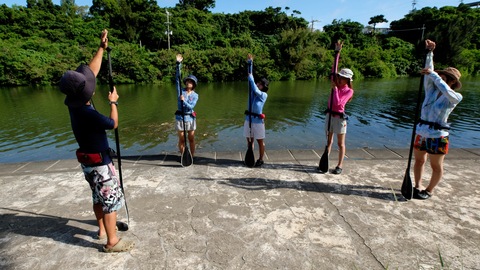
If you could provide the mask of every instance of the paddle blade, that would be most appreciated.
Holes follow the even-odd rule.
[[[408,200],[411,200],[413,197],[413,186],[412,181],[410,177],[410,173],[408,169],[405,174],[401,188],[401,193],[404,198]]]
[[[323,153],[319,162],[319,167],[317,168],[320,172],[325,173],[328,171],[329,165],[328,148],[326,145],[325,149],[324,153]]]
[[[192,165],[193,163],[193,158],[189,149],[186,145],[184,149],[184,150],[181,156],[181,164],[183,167],[187,167]]]
[[[129,227],[127,223],[121,221],[117,221],[116,224],[117,230],[120,231],[128,231]]]
[[[252,168],[250,167],[254,167],[255,163],[255,159],[253,149],[251,145],[249,143],[249,146],[245,155],[245,159],[244,161],[246,166]]]

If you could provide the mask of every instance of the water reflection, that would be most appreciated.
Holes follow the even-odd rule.
[[[55,87],[18,87],[0,90],[0,117],[1,121],[0,142],[0,162],[15,162],[72,158],[77,145],[71,132],[67,108],[63,104],[64,96]],[[419,88],[419,78],[407,79],[354,81],[355,97],[346,107],[350,117],[347,135],[347,148],[377,147],[408,148],[409,146],[417,95]],[[324,119],[323,113],[330,93],[328,81],[298,81],[294,82],[272,82],[265,107],[267,134],[267,149],[320,149],[325,143],[325,135],[323,131]],[[152,154],[176,151],[177,138],[174,129],[174,113],[176,109],[176,92],[173,85],[118,85],[120,121],[119,132],[123,155]],[[242,136],[244,111],[247,105],[247,82],[222,83],[200,84],[197,90],[200,96],[196,109],[198,115],[196,136],[199,151],[243,151],[247,144]],[[464,99],[449,118],[453,128],[451,134],[452,147],[479,147],[479,128],[477,124],[480,114],[477,108],[480,100],[479,81],[464,79],[462,93]],[[109,106],[107,102],[108,88],[100,85],[94,97],[94,103],[98,111],[109,114]],[[113,131],[109,136],[113,147]]]

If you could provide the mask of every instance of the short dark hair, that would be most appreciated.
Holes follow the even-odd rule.
[[[269,82],[266,78],[262,77],[257,83],[261,83],[263,87],[263,91],[266,92],[268,91]]]

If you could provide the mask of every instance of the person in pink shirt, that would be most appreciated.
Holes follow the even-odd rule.
[[[337,134],[337,142],[339,150],[338,163],[334,170],[331,172],[334,174],[339,174],[342,172],[344,156],[346,151],[345,142],[347,127],[347,116],[345,113],[345,105],[352,99],[354,91],[352,88],[352,81],[353,73],[351,69],[345,68],[341,69],[337,74],[337,69],[340,52],[344,43],[339,41],[335,45],[336,56],[334,60],[334,64],[332,68],[332,74],[331,83],[332,91],[328,103],[328,107],[326,111],[326,118],[325,129],[328,135],[327,145],[328,149],[328,153],[330,153],[333,142],[333,134]]]

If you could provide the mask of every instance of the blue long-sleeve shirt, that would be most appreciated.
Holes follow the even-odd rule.
[[[430,51],[427,55],[426,63],[425,67],[432,70],[431,74],[425,75],[424,80],[425,98],[422,105],[421,114],[421,119],[429,122],[436,123],[442,126],[448,126],[448,117],[455,107],[463,98],[461,94],[456,92],[450,88],[446,82],[442,80],[438,73],[434,71],[433,58],[433,52]],[[423,124],[418,124],[416,128],[416,133],[428,138],[437,138],[443,136],[448,136],[449,134],[448,130],[436,130],[428,125]]]
[[[262,92],[257,86],[253,77],[252,72],[253,70],[251,61],[250,59],[248,65],[248,70],[249,74],[248,76],[249,92],[250,90],[249,97],[249,101],[247,104],[247,110],[250,110],[250,101],[251,103],[251,112],[255,114],[262,114],[264,106],[268,96],[266,92]],[[258,118],[260,117],[251,116],[251,123],[263,123],[265,119]],[[246,121],[250,121],[250,116],[246,114],[245,119]]]
[[[192,91],[188,94],[186,90],[181,88],[181,62],[177,62],[176,69],[176,82],[177,98],[178,96],[177,103],[177,108],[181,113],[184,109],[185,117],[185,121],[188,122],[194,121],[192,115],[194,112],[194,108],[197,102],[199,97],[196,92]],[[180,114],[176,114],[176,120],[182,121],[184,117]],[[183,103],[180,99],[180,95],[183,95],[184,100]]]

